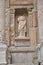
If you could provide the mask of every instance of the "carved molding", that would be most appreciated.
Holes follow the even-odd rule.
[[[10,5],[27,5],[30,4],[28,5],[32,4],[33,6],[33,1],[35,0],[10,0]]]

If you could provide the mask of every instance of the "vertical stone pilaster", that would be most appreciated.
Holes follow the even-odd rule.
[[[29,28],[32,27],[32,21],[33,23],[32,18],[32,11],[29,11],[28,9],[28,18],[29,24]]]
[[[37,27],[36,29],[34,25],[33,27],[33,16],[34,18],[32,11],[29,11],[29,31],[30,41],[31,45],[35,46],[37,42]]]
[[[7,64],[6,57],[7,46],[3,43],[5,43],[5,0],[0,0],[0,65],[2,64],[6,65],[4,64]]]
[[[38,42],[38,21],[37,17],[38,19],[37,14],[37,0],[34,0],[34,9],[32,10],[33,20],[33,27],[34,31],[33,32],[33,37],[34,45],[36,48],[36,46]],[[37,51],[39,50],[36,50],[36,51],[33,57],[34,59],[34,61],[35,65],[38,65],[38,58],[37,60],[38,56],[38,52]]]
[[[31,27],[29,29],[30,41],[31,45],[34,46],[37,44],[37,28]]]
[[[31,32],[29,30],[31,26],[32,28],[32,10],[31,12],[28,8],[28,16],[27,27],[27,36],[29,36],[29,32]]]
[[[37,14],[37,10],[33,9],[32,11],[33,19],[33,26],[36,30],[37,29],[36,31],[35,29],[36,33],[36,45],[38,42],[38,35],[39,37],[38,32],[38,24]]]
[[[29,34],[31,46],[35,44],[36,44],[36,34],[35,36],[36,33],[34,28],[33,27],[33,21],[32,14],[32,10],[30,11],[28,11],[28,15],[29,19],[28,17],[29,21],[28,19],[29,23]]]
[[[11,45],[15,44],[14,43],[15,35],[15,10],[12,10],[14,11],[10,14],[11,16],[11,23],[10,27],[11,31]]]
[[[38,25],[37,13],[38,12],[34,9],[32,10],[33,20],[33,27],[37,27]]]
[[[6,36],[5,34],[6,38],[5,42],[6,42],[9,47],[10,43],[10,9],[8,8],[6,8],[5,19],[5,30]]]
[[[0,0],[0,43],[4,43],[4,31],[5,19],[5,0]]]
[[[33,16],[33,27],[36,26],[34,27],[38,26],[38,22],[37,15],[37,0],[34,0],[34,9],[32,10]]]

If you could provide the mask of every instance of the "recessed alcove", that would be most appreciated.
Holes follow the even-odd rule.
[[[29,36],[28,35],[29,35],[29,32],[27,31],[29,29],[27,28],[27,24],[28,24],[28,11],[27,8],[17,8],[17,9],[15,9],[15,40],[20,40],[21,38],[23,40],[25,39],[25,40],[28,40],[29,41]],[[21,27],[21,30],[20,29],[19,27]],[[18,19],[20,19],[19,21]],[[25,22],[23,23],[23,22]],[[23,32],[21,33],[21,32]],[[20,36],[20,35],[22,35]],[[19,30],[20,30],[20,31]],[[22,30],[22,31],[21,31]]]
[[[27,15],[28,14],[27,9],[28,8],[18,8],[16,9],[15,10],[15,15],[25,15],[23,14]]]

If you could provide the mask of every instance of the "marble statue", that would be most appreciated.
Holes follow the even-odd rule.
[[[19,16],[18,19],[19,25],[18,23],[18,28],[19,36],[17,37],[25,37],[26,27],[26,17],[24,16]]]

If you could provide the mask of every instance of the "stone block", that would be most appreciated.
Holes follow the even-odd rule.
[[[6,64],[7,63],[6,56],[7,46],[4,44],[0,43],[0,64]]]
[[[31,45],[36,45],[37,43],[37,28],[32,27],[30,28],[29,29],[29,33]]]
[[[33,1],[35,0],[16,0],[18,1],[14,0],[10,0],[10,5],[21,5],[19,4],[24,5],[29,4],[33,4]]]
[[[13,64],[16,63],[14,64],[20,63],[22,63],[27,64],[25,63],[29,64],[33,62],[32,61],[33,53],[12,53],[12,64]]]

